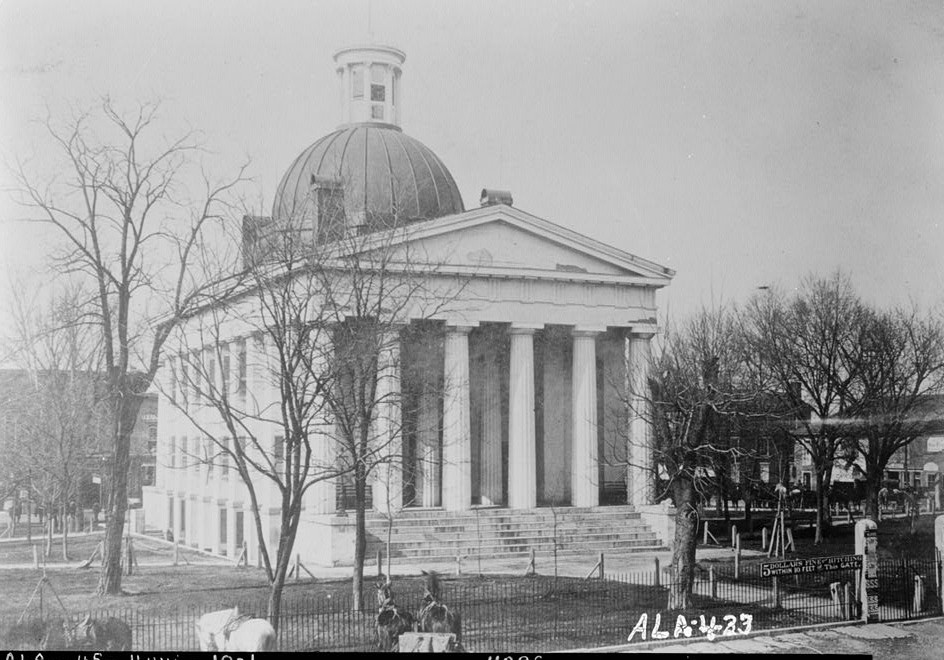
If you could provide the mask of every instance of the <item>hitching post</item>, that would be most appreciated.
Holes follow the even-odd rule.
[[[654,586],[659,587],[660,585],[660,562],[658,557],[654,557]]]
[[[767,528],[763,526],[762,531],[762,550],[766,550],[767,548]]]
[[[935,518],[934,532],[936,553],[940,570],[942,560],[944,560],[944,515],[940,515]],[[944,608],[944,589],[939,588],[939,596],[942,602],[942,608]],[[944,584],[944,576],[943,574],[937,584]]]
[[[863,622],[873,622],[878,621],[878,581],[877,570],[878,564],[877,531],[877,524],[869,518],[863,518],[855,523],[855,553],[862,556],[863,568],[860,572],[859,581],[859,599],[861,606],[861,614]]]

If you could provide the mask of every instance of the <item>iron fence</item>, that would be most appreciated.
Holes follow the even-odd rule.
[[[730,564],[704,565],[696,574],[688,608],[671,609],[674,583],[651,571],[585,579],[545,576],[442,579],[442,599],[461,616],[463,645],[471,651],[524,650],[535,652],[639,642],[683,634],[694,637],[733,634],[798,625],[835,622],[857,617],[856,600],[857,571],[838,571],[776,578],[762,577],[757,564],[743,566],[736,577]],[[321,593],[286,593],[278,623],[279,649],[291,651],[373,651],[376,647],[374,592],[365,592],[366,611],[354,611],[352,594],[322,589]],[[191,606],[159,611],[137,608],[92,611],[94,618],[117,617],[131,625],[135,650],[197,650],[195,623],[203,613],[236,605],[241,612],[265,616],[266,601],[260,598],[221,603],[217,606]],[[938,560],[922,561],[911,560],[879,563],[880,617],[886,621],[941,615],[941,564]],[[423,586],[420,578],[401,578],[393,583],[397,605],[415,613],[422,607]],[[16,641],[2,638],[10,625],[0,625],[0,647]]]

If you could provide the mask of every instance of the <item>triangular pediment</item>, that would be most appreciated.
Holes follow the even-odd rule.
[[[672,270],[626,252],[611,247],[567,229],[508,206],[496,206],[478,209],[413,226],[396,237],[377,235],[377,242],[391,248],[390,240],[400,243],[404,254],[413,262],[421,259],[427,263],[469,272],[512,275],[517,272],[523,275],[584,278],[590,277],[642,279],[657,285],[667,285],[674,274]]]

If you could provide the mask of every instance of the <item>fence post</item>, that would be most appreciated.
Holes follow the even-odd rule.
[[[778,610],[781,606],[781,601],[779,583],[778,578],[774,577],[772,578],[773,584],[773,607]]]
[[[737,534],[738,534],[736,525],[732,524],[731,529],[731,547],[735,549],[735,545]]]
[[[917,614],[923,611],[924,584],[921,576],[917,574],[914,577],[914,587],[913,608],[913,612]]]
[[[712,599],[717,599],[717,591],[714,570],[714,566],[709,566],[709,583],[710,595]]]
[[[654,582],[654,586],[660,587],[660,561],[658,557],[654,557],[654,576],[655,574]]]
[[[763,526],[762,531],[762,551],[767,549],[767,528]]]
[[[942,566],[942,560],[944,560],[944,515],[940,515],[935,518],[934,531],[937,563],[936,572],[939,576],[938,581],[939,586],[938,591],[939,597],[941,601],[942,612],[944,612],[944,591],[941,587],[944,583],[944,576],[941,576]],[[936,490],[936,494],[940,492]]]
[[[737,581],[740,577],[740,562],[741,558],[740,545],[738,541],[738,545],[734,559],[734,579]]]

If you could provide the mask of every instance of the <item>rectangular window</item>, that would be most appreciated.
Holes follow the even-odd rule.
[[[222,480],[228,479],[230,456],[229,457],[230,441],[228,437],[223,439],[223,450],[221,456],[221,468],[220,472]]]
[[[189,374],[189,368],[188,361],[186,356],[181,356],[180,363],[181,361],[181,388],[180,388],[183,406],[186,411],[190,400],[189,393],[190,389]]]
[[[176,446],[176,437],[169,437],[169,466],[174,469],[177,465]]]
[[[384,118],[384,106],[375,104],[371,108],[371,113],[372,119],[383,120]]]
[[[927,473],[927,486],[932,489],[935,485],[937,480],[937,473]]]
[[[284,436],[276,436],[274,441],[273,450],[275,467],[277,472],[281,472],[284,460]]]
[[[927,438],[927,453],[936,453],[944,451],[944,436],[932,436]]]
[[[221,375],[222,387],[222,392],[229,396],[230,370],[231,366],[230,355],[231,345],[223,348],[222,355]]]
[[[238,362],[237,364],[238,376],[237,396],[245,396],[247,385],[247,360],[246,347],[247,341],[252,341],[250,340],[240,340],[237,345],[237,349],[238,353],[237,358]]]
[[[812,476],[810,472],[804,472],[802,475],[803,485],[804,489],[809,490],[811,489],[811,478]]]
[[[383,83],[385,79],[386,67],[382,65],[378,64],[373,64],[371,67],[371,83]]]
[[[207,356],[207,362],[206,366],[207,370],[206,388],[208,402],[212,401],[215,394],[216,383],[215,379],[216,375],[216,365],[215,356],[211,350]]]
[[[356,67],[351,70],[352,90],[352,97],[355,99],[359,99],[363,98],[364,90],[364,70],[360,67]]]
[[[181,468],[186,469],[189,463],[188,458],[188,441],[186,437],[181,438],[180,450],[181,454],[180,465]]]
[[[385,93],[386,89],[383,84],[371,84],[371,101],[376,102],[385,102]]]
[[[216,457],[215,446],[213,440],[209,438],[204,438],[204,452],[207,465],[207,472],[208,476],[213,474],[214,470],[214,464]]]
[[[191,354],[191,364],[193,372],[193,398],[195,405],[199,406],[202,405],[202,388],[203,376],[201,372],[201,362],[199,352],[193,351]]]

